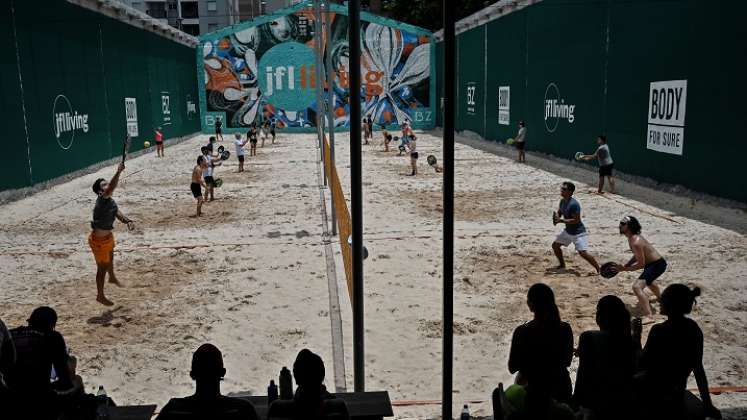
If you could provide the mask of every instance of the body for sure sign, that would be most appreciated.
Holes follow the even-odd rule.
[[[648,112],[647,148],[655,151],[679,155],[683,153],[687,84],[687,80],[651,82],[650,89]]]

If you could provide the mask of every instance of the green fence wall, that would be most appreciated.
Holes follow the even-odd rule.
[[[738,170],[747,151],[747,119],[743,118],[747,93],[747,27],[739,22],[747,13],[747,2],[682,0],[659,2],[632,0],[624,2],[589,0],[545,0],[459,34],[457,38],[457,130],[470,130],[490,140],[503,141],[516,135],[518,121],[526,120],[528,132],[527,148],[570,159],[578,151],[593,152],[597,134],[607,134],[616,169],[632,174],[747,203],[747,178]],[[658,101],[672,118],[651,118],[649,106],[657,92],[680,94],[682,102]],[[679,134],[679,148],[651,143],[652,131]],[[499,87],[509,87],[508,109],[499,110]],[[473,95],[477,99],[476,112],[467,112]],[[439,102],[443,95],[443,80],[437,77]],[[437,63],[443,63],[441,43],[437,47]],[[471,93],[468,88],[476,85],[478,93]],[[499,123],[501,112],[507,125]],[[651,84],[656,82],[668,82],[663,86]]]
[[[0,62],[0,108],[4,117],[3,145],[13,150],[14,159],[8,159],[11,176],[0,179],[0,191],[28,187],[81,169],[121,154],[122,142],[127,132],[125,98],[135,98],[137,136],[133,137],[131,151],[141,150],[146,139],[153,143],[153,130],[160,125],[166,138],[180,137],[199,131],[199,120],[194,49],[61,0],[47,0],[42,8],[35,2],[16,0],[0,0],[0,45],[5,53]],[[76,125],[68,124],[68,115],[75,119]]]

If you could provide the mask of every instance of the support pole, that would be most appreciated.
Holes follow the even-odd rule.
[[[350,124],[351,199],[353,275],[353,293],[354,389],[357,393],[365,391],[364,348],[364,295],[363,290],[362,199],[361,125],[361,103],[360,99],[361,85],[361,71],[360,60],[361,56],[360,33],[360,0],[348,0],[349,31],[349,54]]]
[[[443,335],[442,419],[452,419],[453,357],[453,259],[454,237],[454,124],[455,88],[454,84],[455,68],[455,1],[443,0],[444,44],[444,104],[443,127],[443,149],[444,165],[443,188],[443,318]]]
[[[324,19],[326,44],[324,57],[328,90],[327,101],[327,110],[328,132],[330,147],[330,155],[328,158],[333,168],[335,164],[335,97],[334,82],[336,71],[332,65],[331,54],[332,44],[331,21],[331,15],[328,1],[325,2],[325,10],[323,10]],[[331,222],[332,226],[331,231],[332,236],[337,236],[336,211],[333,201],[331,208]],[[332,193],[329,198],[333,198]]]
[[[321,155],[323,167],[326,168],[326,162],[327,158],[323,144],[324,130],[323,117],[324,113],[323,88],[322,55],[322,36],[321,9],[320,0],[314,0],[313,4],[314,10],[314,28],[315,62],[315,68],[314,77],[315,77],[317,105],[316,114],[316,126],[321,148]],[[324,187],[328,184],[326,169],[323,175]]]

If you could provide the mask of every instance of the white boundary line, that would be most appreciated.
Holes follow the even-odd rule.
[[[18,39],[16,27],[15,16],[14,0],[10,1],[15,50],[17,62],[17,69],[21,94],[21,100],[23,115],[27,147],[27,154],[29,170],[29,183],[33,185],[33,174],[30,153],[30,140],[25,102],[25,93],[23,85],[21,65],[21,59],[18,44]]]

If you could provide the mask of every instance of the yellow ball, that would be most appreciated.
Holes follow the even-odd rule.
[[[149,141],[145,141],[144,143],[144,147],[146,148],[150,147],[150,143]]]

